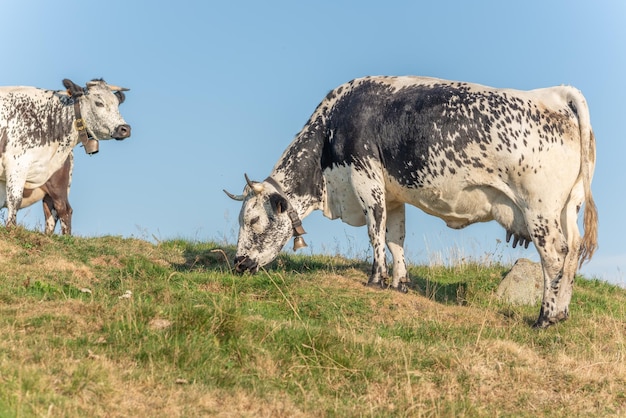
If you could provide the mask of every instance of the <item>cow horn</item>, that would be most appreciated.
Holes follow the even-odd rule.
[[[243,201],[245,197],[244,195],[235,195],[228,192],[227,190],[223,189],[223,190],[227,196],[234,200],[239,201]]]
[[[112,91],[128,91],[131,89],[127,88],[121,87],[113,85],[108,85],[107,83],[108,88]]]
[[[251,188],[255,187],[254,186],[253,183],[249,178],[247,175],[247,173],[244,173],[244,175],[247,185]]]
[[[247,173],[243,173],[247,184],[257,195],[262,193],[264,190],[264,186],[260,183],[251,181],[247,175]]]

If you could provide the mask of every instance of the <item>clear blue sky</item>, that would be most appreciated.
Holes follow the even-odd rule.
[[[246,172],[254,179],[263,179],[327,92],[343,82],[365,75],[424,75],[524,90],[568,83],[582,90],[588,101],[597,141],[597,166],[592,187],[600,215],[599,250],[582,272],[623,285],[626,280],[626,250],[624,232],[626,134],[622,126],[626,116],[626,1],[604,1],[402,1],[220,1],[46,1],[16,0],[3,2],[0,18],[0,84],[60,88],[63,77],[81,84],[96,77],[131,88],[120,110],[133,129],[131,139],[101,143],[99,154],[88,158],[79,147],[70,198],[74,209],[74,234],[81,236],[117,235],[160,240],[175,238],[236,242],[239,204],[224,196],[223,187],[240,194]],[[535,248],[511,250],[504,242],[505,231],[495,223],[474,225],[462,231],[449,230],[441,220],[407,209],[407,254],[411,262],[453,261],[463,257],[509,261],[522,257],[538,260]],[[365,228],[354,228],[315,213],[304,220],[310,252],[340,253],[372,260]],[[20,220],[26,226],[43,229],[40,205],[21,211]]]

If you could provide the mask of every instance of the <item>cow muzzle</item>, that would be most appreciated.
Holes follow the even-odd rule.
[[[131,129],[130,125],[126,124],[122,124],[124,125],[119,125],[112,134],[111,136],[117,140],[122,140],[131,136]]]
[[[258,263],[246,256],[237,256],[234,261],[235,265],[235,271],[240,274],[242,274],[246,272],[255,273],[258,271]]]

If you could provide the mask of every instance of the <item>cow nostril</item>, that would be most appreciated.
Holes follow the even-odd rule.
[[[237,256],[234,261],[235,267],[235,271],[238,273],[244,273],[248,271],[252,273],[255,273],[257,269],[257,263],[253,260],[246,256]]]
[[[122,139],[130,137],[131,133],[131,129],[130,125],[126,124],[124,124],[117,127],[113,136],[114,138],[118,139]]]

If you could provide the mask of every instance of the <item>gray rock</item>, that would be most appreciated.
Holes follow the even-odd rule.
[[[543,277],[543,272],[540,263],[536,263],[524,258],[517,260],[512,268],[503,279],[498,288],[496,293],[500,300],[516,305],[535,305],[538,301],[542,299],[544,282]]]

